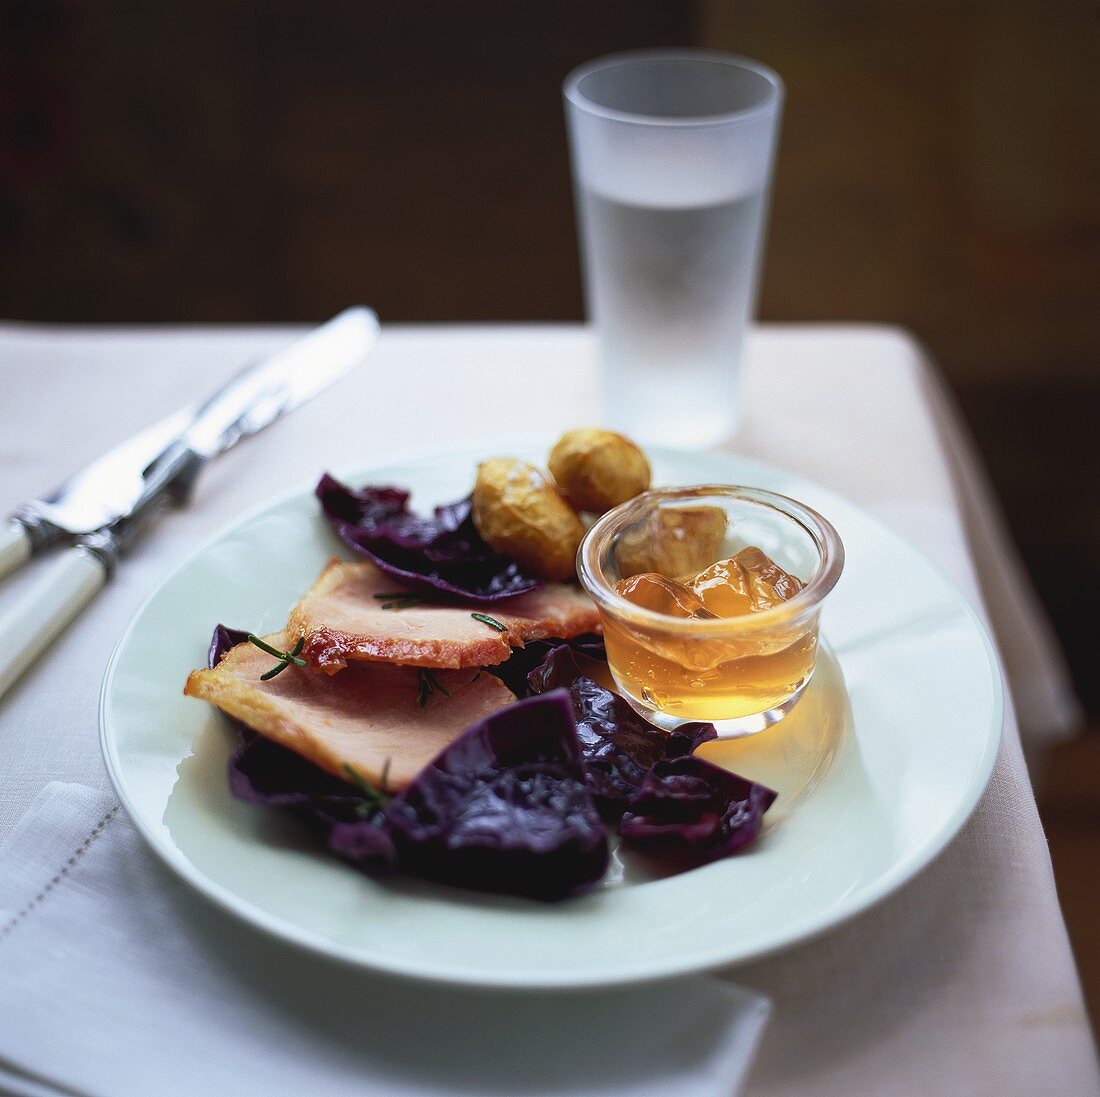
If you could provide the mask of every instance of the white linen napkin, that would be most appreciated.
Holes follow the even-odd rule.
[[[768,998],[715,979],[699,977],[612,991],[540,994],[471,991],[377,976],[331,962],[259,934],[193,894],[155,860],[110,794],[56,781],[44,789],[0,850],[0,1091],[32,1096],[127,1097],[254,1094],[323,1097],[359,1093],[403,1097],[638,1097],[667,1092],[682,1097],[729,1097],[739,1091],[771,1009]]]

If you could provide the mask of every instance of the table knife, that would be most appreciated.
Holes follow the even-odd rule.
[[[5,639],[0,655],[0,697],[103,588],[119,561],[165,505],[187,502],[198,474],[207,461],[279,419],[329,387],[362,361],[377,339],[379,325],[374,311],[358,306],[345,311],[290,346],[243,369],[202,404],[175,413],[98,458],[51,493],[20,507],[0,534],[0,577],[17,569],[33,555],[59,545],[67,546],[58,561],[0,619],[0,633]]]

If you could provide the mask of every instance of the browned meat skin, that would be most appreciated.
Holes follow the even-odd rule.
[[[293,609],[287,630],[291,637],[305,637],[303,655],[315,669],[334,675],[350,662],[369,661],[449,669],[495,665],[507,659],[513,647],[522,647],[526,641],[554,637],[565,639],[599,629],[598,611],[589,597],[576,586],[550,582],[539,590],[485,606],[476,604],[421,605],[384,611],[376,594],[400,590],[395,582],[369,562],[345,563],[335,559],[327,564],[318,580]],[[506,627],[503,633],[470,616],[475,612],[486,613]]]

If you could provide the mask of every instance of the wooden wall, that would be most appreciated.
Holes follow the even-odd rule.
[[[561,79],[574,65],[599,53],[662,42],[689,42],[698,34],[693,4],[562,0],[552,4],[437,0],[98,0],[0,0],[9,25],[0,31],[0,48],[21,75],[29,109],[41,110],[49,137],[32,150],[14,128],[4,145],[25,163],[21,177],[0,182],[8,260],[0,268],[0,315],[59,320],[231,320],[320,319],[352,300],[369,300],[389,321],[579,318],[581,303],[560,92]]]
[[[786,79],[788,94],[763,307],[774,318],[877,319],[906,322],[930,341],[960,382],[1096,379],[1100,333],[1100,10],[1086,0],[961,0],[953,3],[894,0],[710,0],[704,6],[702,37],[709,43],[767,59]]]

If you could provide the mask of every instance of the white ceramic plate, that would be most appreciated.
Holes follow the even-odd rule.
[[[202,893],[261,929],[349,962],[395,973],[465,984],[525,987],[611,985],[758,958],[826,930],[888,894],[919,871],[962,826],[988,780],[999,740],[1002,712],[1000,679],[993,651],[970,607],[935,567],[904,541],[837,495],[793,476],[730,455],[651,450],[656,484],[741,483],[773,489],[805,501],[832,519],[846,544],[846,571],[824,608],[825,653],[801,702],[786,720],[758,737],[704,747],[706,754],[780,791],[761,840],[745,854],[680,875],[655,880],[616,860],[606,884],[590,896],[554,905],[471,893],[415,882],[377,883],[312,845],[289,818],[231,798],[225,775],[234,735],[215,709],[180,693],[188,670],[202,664],[214,623],[274,632],[328,557],[340,551],[308,490],[254,512],[201,548],[153,593],[122,636],[105,675],[101,710],[102,745],[111,778],[130,817],[163,860]],[[453,452],[351,471],[349,481],[409,485],[419,509],[463,495],[484,452]],[[499,448],[539,462],[547,445]]]

